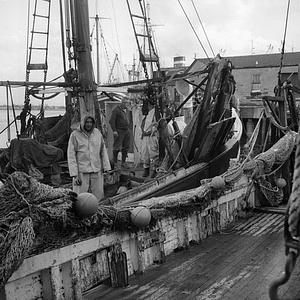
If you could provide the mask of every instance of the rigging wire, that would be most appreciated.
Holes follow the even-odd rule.
[[[280,66],[278,74],[278,82],[279,92],[280,94],[281,78],[281,72],[283,65],[283,57],[285,49],[285,44],[286,36],[288,21],[289,12],[290,4],[290,0],[288,0],[287,10],[286,12],[286,16],[284,32],[283,40],[282,45],[281,55],[280,62]]]
[[[0,132],[0,136],[4,131],[9,130],[9,140],[7,141],[10,141],[10,126],[17,120],[15,119],[11,121],[10,121],[6,127],[2,130]]]
[[[195,5],[193,0],[191,0],[193,7],[197,15],[198,19],[200,23],[204,33],[207,41],[209,45],[211,51],[213,55],[214,57],[215,55],[215,54],[213,50],[212,46],[209,40],[205,29],[200,17],[197,9]]]
[[[195,30],[195,29],[190,20],[187,14],[180,1],[181,0],[177,0],[180,5],[183,12],[184,12],[185,16],[189,23],[193,31],[197,38],[197,39],[201,46],[205,54],[209,60],[211,60],[208,55],[198,35]]]
[[[103,48],[106,56],[107,61],[106,64],[107,62],[108,73],[111,68],[111,63],[109,57],[107,48],[107,44],[104,36],[102,27],[100,23],[99,21],[99,23],[100,37],[102,41]]]
[[[116,34],[116,38],[118,46],[118,50],[119,50],[118,56],[120,57],[120,61],[122,61],[122,53],[120,44],[118,28],[117,24],[117,20],[115,10],[114,0],[111,1],[111,2],[113,14],[114,21],[113,21]],[[121,66],[120,69],[123,80],[125,78],[124,71],[124,67],[120,65]]]
[[[116,22],[117,18],[116,17],[114,4],[114,0],[111,1],[113,14],[114,19],[114,23],[113,21],[114,25],[116,34],[116,37],[118,45],[119,51],[120,60],[122,61],[122,56],[120,43],[119,39],[119,35]]]

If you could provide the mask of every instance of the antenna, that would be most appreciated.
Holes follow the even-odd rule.
[[[272,44],[269,44],[266,51],[266,54],[271,54],[272,53],[274,48]]]

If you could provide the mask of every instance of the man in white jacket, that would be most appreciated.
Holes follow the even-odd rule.
[[[103,172],[111,169],[109,159],[103,137],[100,131],[95,126],[95,119],[91,116],[86,116],[80,128],[75,130],[71,133],[68,145],[68,164],[70,176],[73,178],[73,191],[77,193],[77,194],[89,191],[89,188],[99,201],[104,197],[104,183]]]
[[[148,177],[150,174],[150,166],[151,168],[151,178],[154,178],[156,175],[156,169],[159,165],[159,146],[157,124],[155,120],[155,107],[149,104],[150,109],[148,113],[144,118],[141,124],[142,135],[141,152],[141,159],[143,163],[144,170],[143,177]]]

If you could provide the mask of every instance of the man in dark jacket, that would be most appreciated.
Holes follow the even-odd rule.
[[[116,107],[113,111],[109,122],[113,131],[114,138],[113,151],[113,156],[115,166],[118,160],[118,154],[121,150],[122,156],[122,163],[121,168],[127,168],[125,163],[129,148],[130,142],[129,122],[127,114],[127,106],[128,100],[124,99],[121,104]]]

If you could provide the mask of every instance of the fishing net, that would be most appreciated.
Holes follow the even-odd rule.
[[[128,230],[138,230],[131,222],[130,213],[129,209],[118,210],[112,206],[99,205],[96,213],[89,217],[84,219],[77,217],[74,211],[74,200],[77,195],[69,189],[59,188],[54,188],[38,182],[37,180],[22,172],[16,172],[7,176],[3,186],[0,189],[0,286],[3,286],[12,274],[20,265],[24,259],[29,255],[33,255],[58,248],[103,233],[104,231],[117,229],[121,231]]]
[[[15,270],[20,266],[24,258],[28,253],[33,245],[33,241],[35,236],[33,228],[33,224],[30,217],[25,217],[23,220],[17,221],[11,224],[8,231],[7,235],[1,239],[0,248],[0,255],[1,259],[0,266],[0,287],[2,287],[10,277]]]
[[[254,159],[258,165],[259,170],[260,174],[269,173],[272,169],[274,165],[279,165],[285,162],[290,156],[295,145],[295,142],[297,133],[293,131],[290,131],[285,135],[269,149],[266,151],[256,156]]]
[[[258,175],[262,175],[270,173],[274,168],[283,164],[290,156],[293,150],[295,145],[296,137],[297,133],[293,131],[290,131],[285,135],[268,150],[258,155],[252,159],[248,160],[243,163],[243,168],[244,172]]]
[[[261,203],[269,206],[277,206],[282,202],[283,198],[283,189],[278,188],[277,186],[272,186],[272,184],[268,181],[266,179],[260,178],[257,182],[260,191],[261,191],[265,198],[265,202],[267,203]]]

